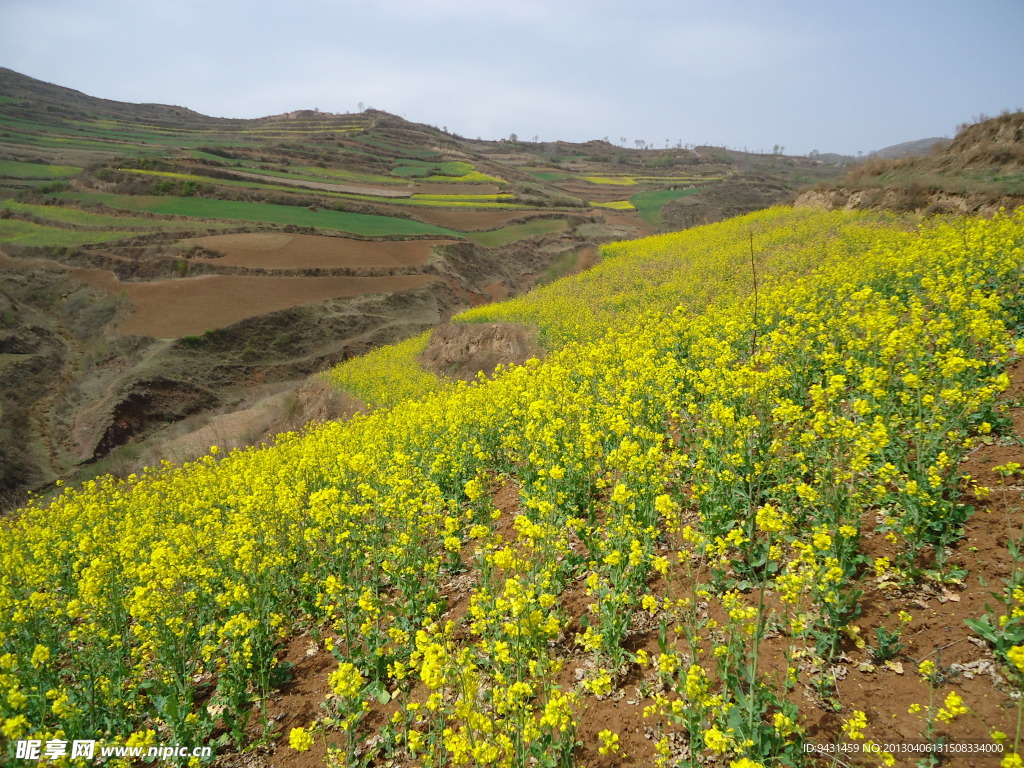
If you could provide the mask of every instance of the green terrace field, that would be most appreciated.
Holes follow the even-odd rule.
[[[125,168],[117,170],[122,172],[204,184],[215,187],[220,186],[291,192],[310,189],[330,198],[359,200],[388,203],[398,200],[407,205],[464,206],[486,208],[529,208],[512,202],[516,196],[509,194],[478,194],[471,192],[464,194],[434,194],[409,192],[405,195],[383,195],[384,189],[381,194],[335,191],[324,187],[339,180],[280,173],[267,177],[268,181],[279,180],[278,184],[242,179],[226,179],[215,176],[169,171]],[[431,177],[435,181],[443,177]],[[247,168],[243,173],[251,173]]]
[[[474,142],[430,126],[420,125],[372,109],[358,114],[334,114],[308,110],[254,120],[211,118],[178,107],[122,104],[99,100],[8,73],[0,81],[15,96],[0,104],[0,198],[52,190],[52,184],[70,181],[79,194],[119,194],[123,208],[132,209],[131,198],[154,194],[216,199],[229,203],[293,200],[297,206],[326,209],[351,200],[358,215],[381,216],[390,205],[401,205],[396,218],[412,216],[427,224],[370,225],[373,219],[340,218],[325,214],[326,228],[359,233],[380,232],[383,236],[496,229],[485,214],[513,211],[575,211],[588,207],[595,225],[584,238],[590,246],[614,236],[633,236],[661,226],[660,209],[683,193],[673,187],[714,185],[736,171],[725,153],[700,155],[684,150],[628,150],[614,146],[596,151],[586,145]],[[264,210],[261,214],[235,205],[231,220],[319,226],[303,213]],[[142,203],[144,210],[179,209],[209,219],[215,203]],[[391,193],[401,193],[406,199],[396,204]],[[508,241],[506,236],[494,235],[497,246]],[[331,189],[331,184],[360,188]]]
[[[135,156],[144,156],[154,154],[152,149],[132,143],[114,143],[83,139],[73,136],[67,136],[57,135],[53,136],[42,134],[34,130],[10,130],[0,122],[0,137],[4,142],[19,146],[24,146],[46,148],[57,151],[70,150],[77,150],[110,154],[125,154]]]
[[[536,170],[523,168],[533,176],[544,181],[556,181],[574,178],[573,174],[567,171],[551,170]]]
[[[0,142],[65,150],[80,150],[121,156],[142,157],[159,155],[161,150],[198,150],[208,146],[255,147],[265,146],[270,142],[291,137],[300,138],[324,133],[346,135],[364,130],[365,122],[356,117],[349,124],[340,125],[336,119],[325,126],[321,120],[317,128],[308,128],[303,121],[273,120],[247,127],[241,121],[219,121],[207,119],[204,127],[153,126],[142,123],[107,119],[84,120],[76,119],[63,120],[19,118],[0,112]]]
[[[0,202],[0,211],[9,211],[14,214],[19,214],[60,224],[95,228],[112,227],[150,229],[181,226],[181,222],[158,219],[114,215],[94,212],[62,205],[40,205],[20,203],[12,200],[7,200]]]
[[[0,245],[7,243],[23,246],[76,246],[106,242],[138,236],[139,232],[131,231],[85,231],[60,227],[46,226],[26,221],[6,219],[0,219]]]
[[[550,168],[521,167],[521,169],[542,180],[549,181],[558,181],[574,179],[597,185],[614,186],[635,186],[639,184],[700,184],[723,180],[721,175],[665,174],[649,174],[635,173],[621,174],[611,173],[599,174]]]
[[[639,212],[644,219],[656,227],[662,223],[661,212],[666,203],[676,199],[698,193],[700,189],[671,189],[651,190],[640,192],[630,197],[629,201]]]
[[[184,218],[170,220],[99,214],[66,206],[44,206],[20,204],[7,201],[0,208],[24,218],[0,220],[0,242],[23,246],[73,246],[102,243],[133,237],[147,232],[200,230],[226,226],[232,221],[265,224],[284,224],[338,231],[369,237],[419,236],[428,235],[464,238],[485,247],[499,247],[530,237],[565,230],[567,225],[566,219],[541,219],[487,231],[467,233],[396,218],[329,211],[310,212],[298,207],[223,201],[206,201],[190,198],[132,198],[81,194],[72,199],[85,205],[100,202],[112,208],[128,211],[146,210],[157,214]]]
[[[392,173],[396,176],[438,182],[501,182],[501,179],[476,171],[471,164],[460,161],[434,163],[419,161],[403,161],[392,168]]]
[[[519,224],[514,224],[494,230],[470,233],[467,237],[480,245],[487,247],[496,247],[505,245],[534,235],[545,234],[561,231],[568,227],[568,223],[565,219],[555,218],[545,218]]]
[[[521,169],[540,181],[548,182],[578,197],[589,200],[591,206],[623,211],[634,210],[645,222],[658,229],[663,223],[661,212],[666,204],[683,197],[697,194],[727,177],[721,173],[667,173],[663,172],[595,173],[584,164],[581,169],[568,170],[541,166],[520,166]],[[628,199],[609,199],[629,195]]]
[[[97,193],[64,193],[59,198],[81,203],[101,203],[111,208],[130,211],[148,211],[154,213],[205,219],[219,219],[288,225],[345,231],[356,235],[375,236],[402,235],[459,235],[455,231],[410,220],[392,217],[328,210],[309,211],[306,207],[188,197],[134,196]]]
[[[365,121],[357,120],[351,124],[339,125],[334,121],[327,123],[317,121],[315,128],[304,127],[304,121],[276,120],[267,120],[254,125],[244,125],[239,121],[208,121],[208,127],[181,127],[159,126],[115,120],[70,120],[53,123],[38,122],[14,118],[4,117],[0,121],[0,125],[48,133],[75,133],[86,137],[143,144],[155,144],[178,147],[187,147],[197,142],[215,142],[226,138],[236,142],[240,136],[243,144],[253,140],[251,136],[263,138],[294,134],[302,135],[329,132],[353,132],[365,129]]]
[[[288,225],[338,231],[369,237],[420,236],[429,235],[465,238],[485,247],[502,246],[532,236],[560,231],[567,228],[566,219],[546,218],[485,231],[468,233],[400,218],[327,210],[310,211],[305,207],[184,197],[111,195],[102,193],[62,193],[56,199],[77,205],[104,205],[111,209],[127,211],[144,211],[165,216],[186,217],[193,221],[151,219],[95,213],[77,208],[53,205],[30,205],[5,200],[0,209],[69,226],[147,230],[207,228],[215,224],[209,220]],[[25,222],[10,223],[0,240],[25,245],[74,245],[129,237],[139,232],[72,232]]]
[[[390,155],[396,157],[416,159],[435,158],[439,155],[435,150],[418,147],[412,147],[384,137],[367,134],[362,134],[353,137],[353,141],[364,148],[368,153],[386,156]],[[374,150],[381,150],[384,152],[374,152]],[[418,164],[414,162],[410,164],[414,166]]]
[[[353,171],[341,168],[298,167],[285,171],[276,171],[248,165],[239,164],[234,166],[251,173],[257,173],[271,177],[292,178],[311,181],[324,181],[357,182],[391,185],[407,185],[407,180],[390,176],[378,175]],[[210,159],[224,160],[213,155],[205,155]]]
[[[9,160],[0,160],[0,178],[5,177],[20,179],[52,179],[73,176],[81,172],[82,168],[76,166],[56,165],[51,165],[36,163],[21,162]]]
[[[197,147],[217,143],[217,137],[193,133],[184,135],[176,133],[164,134],[159,131],[141,131],[124,128],[115,130],[94,127],[87,124],[54,124],[13,118],[0,114],[0,137],[3,141],[58,148],[74,148],[103,151],[124,155],[148,155],[161,148]]]
[[[112,242],[148,233],[202,229],[215,229],[225,225],[218,222],[204,222],[174,219],[135,217],[89,211],[67,205],[41,205],[20,203],[12,200],[2,200],[0,204],[0,245],[71,247]]]

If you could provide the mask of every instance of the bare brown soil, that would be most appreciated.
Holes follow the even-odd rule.
[[[483,287],[483,292],[493,301],[501,301],[508,298],[508,288],[500,281],[496,281]]]
[[[623,200],[627,198],[644,188],[636,185],[602,184],[597,184],[581,179],[572,179],[559,182],[558,187],[571,195],[590,202],[604,203]],[[605,175],[603,171],[594,170],[594,175]]]
[[[334,298],[401,291],[426,285],[436,279],[429,275],[409,275],[378,277],[263,277],[228,275],[217,275],[144,283],[121,282],[107,271],[78,269],[71,272],[74,277],[94,287],[114,293],[126,292],[134,307],[133,314],[116,328],[118,334],[164,338],[179,338],[230,325],[244,319],[291,307],[314,304]]]
[[[635,237],[641,237],[650,235],[656,233],[658,229],[641,218],[637,213],[633,212],[606,211],[602,214],[605,222],[610,226],[622,231],[632,233],[628,236]]]
[[[825,189],[813,189],[803,192],[796,198],[795,206],[817,208],[829,210],[890,210],[900,212],[919,212],[927,214],[953,214],[991,217],[1001,208],[1011,210],[1024,204],[1024,195],[996,195],[984,193],[965,193],[940,191],[923,187],[911,186],[899,188],[865,187],[840,187]]]
[[[251,232],[194,238],[183,242],[184,245],[193,245],[225,254],[214,262],[218,264],[267,269],[305,269],[421,266],[426,262],[434,246],[457,241],[431,240],[384,241],[366,241],[338,237],[281,233]],[[199,261],[210,260],[200,256]]]

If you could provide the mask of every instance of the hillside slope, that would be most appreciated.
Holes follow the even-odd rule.
[[[1024,203],[1024,112],[1015,112],[962,127],[953,140],[936,143],[929,154],[897,157],[871,157],[853,168],[838,185],[824,184],[800,194],[795,204],[829,208],[888,210],[934,214],[950,213],[991,215],[1000,208],[1011,210]]]
[[[215,744],[224,764],[465,765],[832,765],[813,750],[877,751],[870,763],[909,764],[899,745],[974,744],[986,756],[1019,750],[1024,632],[1016,549],[1021,537],[1016,430],[1021,430],[1024,213],[911,227],[906,219],[878,214],[778,209],[694,231],[622,244],[600,267],[620,294],[584,290],[589,273],[509,306],[509,316],[532,316],[554,341],[547,358],[501,372],[492,381],[444,386],[430,395],[284,438],[276,444],[72,489],[5,522],[0,545],[4,686],[0,707],[9,739],[47,738],[59,729],[106,742]],[[749,232],[771,257],[745,280],[723,281],[721,267],[750,257]],[[231,753],[253,742],[270,745],[271,755]],[[567,318],[560,302],[573,295],[580,307]],[[628,283],[644,263],[653,277]]]

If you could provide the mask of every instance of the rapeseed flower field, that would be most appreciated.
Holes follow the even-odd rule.
[[[125,482],[102,478],[30,506],[3,522],[0,555],[0,723],[8,758],[25,739],[219,745],[224,751],[279,737],[278,764],[321,743],[334,765],[615,766],[636,743],[606,718],[617,701],[641,711],[652,763],[659,765],[755,766],[833,764],[821,744],[859,746],[842,764],[911,764],[882,742],[886,700],[867,714],[838,695],[843,665],[890,662],[921,688],[919,739],[934,749],[951,735],[999,744],[1004,765],[1020,764],[1020,692],[1024,686],[1024,577],[1015,566],[997,590],[1004,610],[977,608],[973,626],[1000,676],[1005,712],[983,721],[981,693],[961,686],[931,647],[902,652],[914,615],[892,616],[868,656],[856,622],[881,581],[897,591],[964,582],[956,550],[973,513],[965,497],[985,494],[959,467],[972,448],[1009,428],[999,406],[1023,321],[1024,209],[990,219],[940,219],[915,227],[893,216],[775,209],[712,226],[605,247],[600,266],[506,304],[475,309],[461,320],[511,319],[541,328],[549,356],[467,385],[420,380],[377,395],[386,408],[282,437],[274,447],[211,454],[181,467],[159,466]],[[303,632],[335,655],[320,716],[277,735],[266,704],[289,678],[281,650]],[[382,380],[403,378],[402,355],[385,356]],[[348,381],[373,394],[373,377],[364,364]],[[512,489],[515,508],[498,509],[496,494]],[[451,598],[456,580],[467,590],[461,608]],[[67,755],[42,764],[90,764]],[[1005,562],[1019,559],[1012,541]]]

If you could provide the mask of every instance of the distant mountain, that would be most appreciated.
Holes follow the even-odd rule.
[[[44,111],[63,118],[103,118],[128,121],[140,121],[155,125],[172,125],[183,120],[191,122],[237,122],[208,117],[184,107],[156,104],[136,104],[116,101],[90,96],[79,91],[32,78],[7,68],[0,67],[0,90],[8,104],[16,104],[20,107]]]
[[[931,153],[936,146],[950,141],[949,137],[934,137],[905,142],[889,146],[871,153],[868,157],[878,157],[887,159],[917,156],[925,156]]]

